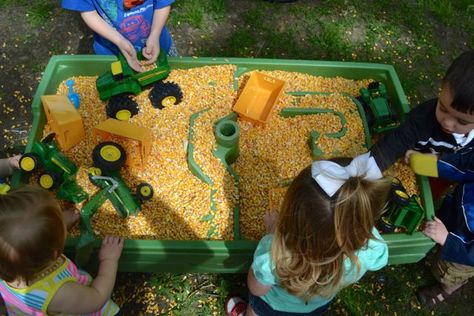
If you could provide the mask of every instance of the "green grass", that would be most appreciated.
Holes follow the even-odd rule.
[[[46,24],[53,15],[54,9],[59,7],[59,1],[49,0],[36,0],[32,1],[24,0],[2,0],[0,3],[0,8],[15,7],[26,7],[27,19],[31,26],[35,27],[40,26]]]
[[[169,26],[177,26],[182,23],[186,23],[196,28],[205,28],[208,21],[218,21],[223,19],[226,13],[226,2],[223,0],[177,0],[173,6],[173,10],[169,22]]]
[[[455,14],[455,9],[451,2],[453,1],[445,0],[424,0],[422,2],[426,8],[442,21],[444,24],[450,25],[454,22]]]
[[[32,3],[27,12],[28,16],[28,20],[33,26],[37,26],[45,24],[51,17],[53,13],[53,9],[58,6],[57,4],[52,1],[46,0],[37,0]]]

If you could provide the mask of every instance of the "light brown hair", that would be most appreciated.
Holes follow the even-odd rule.
[[[293,180],[286,193],[278,219],[272,245],[272,257],[281,286],[291,294],[301,297],[307,301],[317,294],[328,298],[339,290],[342,277],[344,273],[344,258],[349,258],[358,270],[360,266],[355,251],[367,245],[368,239],[373,238],[372,230],[384,207],[390,188],[390,179],[383,178],[375,181],[366,180],[361,177],[353,177],[346,181],[333,198],[329,198],[312,177],[310,165]],[[331,160],[342,165],[347,165],[350,159],[341,158]]]
[[[27,283],[33,279],[36,274],[44,269],[63,252],[66,231],[63,220],[63,215],[59,205],[51,193],[35,186],[26,185],[0,196],[0,278],[8,282],[21,280]]]

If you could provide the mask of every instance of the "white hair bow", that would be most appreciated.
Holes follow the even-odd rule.
[[[313,178],[326,193],[328,196],[332,197],[347,180],[352,177],[364,176],[364,179],[373,180],[382,178],[382,173],[376,163],[374,158],[370,156],[370,151],[354,158],[348,166],[344,167],[332,161],[317,161],[312,163],[312,167],[311,169]]]

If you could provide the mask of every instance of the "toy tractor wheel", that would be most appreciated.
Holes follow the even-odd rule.
[[[110,98],[106,108],[106,112],[108,117],[116,119],[123,121],[127,121],[139,112],[139,108],[137,102],[132,99],[130,95],[126,94],[120,94]]]
[[[145,201],[150,199],[153,197],[154,193],[153,189],[151,185],[147,183],[140,183],[137,187],[136,191],[136,195],[139,200],[141,201]]]
[[[385,217],[381,217],[377,222],[376,227],[384,233],[393,233],[395,230],[395,226],[389,222],[389,220]]]
[[[393,178],[391,182],[391,192],[396,192],[394,191],[399,190],[405,192],[405,190],[401,182],[398,178]]]
[[[161,109],[165,107],[173,105],[178,104],[182,101],[183,95],[179,85],[173,82],[169,82],[165,83],[160,81],[154,85],[149,94],[149,98],[153,106],[158,109]]]
[[[19,165],[21,170],[25,172],[30,173],[37,170],[40,166],[40,159],[38,155],[33,153],[27,153],[23,155],[19,161]]]
[[[58,187],[61,181],[61,180],[60,176],[56,173],[51,171],[46,171],[41,174],[38,179],[38,183],[41,188],[48,190],[52,190]]]
[[[405,192],[399,189],[393,191],[392,197],[395,202],[396,203],[401,206],[405,206],[409,204],[410,200],[410,199],[409,195]]]
[[[92,156],[93,160],[95,166],[101,169],[103,173],[119,170],[124,164],[126,160],[126,155],[125,151],[122,146],[116,143],[112,142],[102,142],[96,146],[93,150]]]

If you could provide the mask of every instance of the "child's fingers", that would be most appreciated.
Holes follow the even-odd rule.
[[[19,169],[19,161],[21,157],[21,155],[16,155],[14,156],[9,159],[9,163],[12,168]]]
[[[409,164],[409,158],[411,155],[412,154],[416,152],[415,150],[410,150],[412,149],[406,151],[404,159],[406,164]]]
[[[135,49],[130,43],[127,43],[127,45],[125,45],[120,49],[122,53],[125,57],[127,61],[127,62],[132,69],[136,71],[141,72],[142,70],[140,63],[138,61]]]
[[[435,222],[443,224],[441,220],[435,216],[433,216],[433,221],[435,221]]]
[[[145,64],[152,64],[156,62],[159,52],[158,50],[151,48],[149,52],[146,57],[147,59],[147,61],[145,61]]]
[[[112,236],[105,236],[103,240],[103,244],[114,246],[118,246],[121,248],[122,248],[124,243],[124,239],[122,237]]]
[[[135,55],[135,58],[133,58],[130,56],[126,57],[127,61],[130,67],[134,70],[140,72],[142,71],[142,68]]]
[[[153,49],[147,46],[145,47],[144,47],[142,52],[145,57],[148,58],[149,58],[152,53],[153,53]]]

